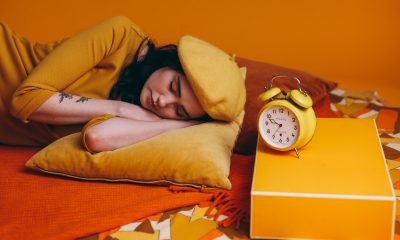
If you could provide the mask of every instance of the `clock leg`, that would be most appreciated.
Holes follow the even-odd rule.
[[[298,158],[300,159],[300,156],[298,151],[297,148],[294,148],[295,151]]]

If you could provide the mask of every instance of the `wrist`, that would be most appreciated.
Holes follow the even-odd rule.
[[[128,103],[121,101],[116,101],[116,103],[115,116],[124,118],[125,117],[127,112],[128,112],[128,107],[127,105]]]

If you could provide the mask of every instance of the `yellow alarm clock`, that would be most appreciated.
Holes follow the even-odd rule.
[[[301,81],[296,77],[279,75],[273,77],[270,82],[270,86],[259,96],[259,100],[267,103],[260,111],[258,117],[258,132],[262,139],[268,147],[280,151],[284,151],[295,150],[298,158],[300,158],[298,151],[301,147],[305,146],[312,138],[314,134],[316,125],[316,117],[312,107],[313,103],[311,98],[307,93],[307,92],[301,89]],[[280,88],[273,86],[274,79],[283,78],[296,80],[298,84],[298,89],[293,89],[286,93],[282,92]]]

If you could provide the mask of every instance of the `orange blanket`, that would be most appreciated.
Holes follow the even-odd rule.
[[[173,192],[167,187],[140,185],[128,183],[114,183],[86,181],[53,176],[32,171],[24,166],[25,162],[40,149],[36,148],[0,146],[0,235],[9,239],[71,239],[84,236],[114,228],[135,220],[172,209],[185,206],[189,206],[214,199],[216,192],[199,192],[195,191]],[[229,193],[230,197],[237,199],[236,206],[245,211],[249,208],[249,196],[254,156],[246,156],[235,154],[232,157],[231,173],[230,178],[233,184],[233,190]],[[318,117],[332,117],[336,116],[329,109],[330,99],[326,98],[315,106]],[[244,211],[242,216],[247,217]]]
[[[0,146],[0,153],[1,162],[0,173],[0,236],[6,236],[6,239],[55,239],[70,239],[98,232],[124,224],[130,221],[178,207],[195,204],[199,202],[209,200],[212,195],[201,193],[179,193],[179,196],[169,191],[168,187],[148,186],[125,183],[89,182],[41,174],[26,168],[24,164],[39,148],[29,148]]]

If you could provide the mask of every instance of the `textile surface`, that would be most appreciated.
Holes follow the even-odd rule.
[[[226,217],[222,215],[217,220],[207,217],[205,213],[209,207],[197,204],[189,207],[180,208],[148,217],[99,234],[84,238],[84,240],[95,239],[117,239],[121,240],[128,239],[187,239],[196,239],[209,240],[216,239],[220,240],[225,239],[249,239],[249,222],[242,222],[239,229],[234,226],[225,227],[218,225],[218,222]],[[377,93],[371,92],[361,92],[347,91],[339,89],[330,92],[330,102],[326,99],[314,106],[318,117],[340,117],[363,118],[371,118],[376,119],[376,121],[382,145],[397,198],[396,225],[396,230],[395,239],[400,239],[400,131],[400,108],[396,108],[386,107]],[[233,163],[240,163],[242,168],[249,168],[253,166],[254,162],[254,156],[248,156],[248,159],[234,159]],[[249,198],[250,194],[249,189],[247,189],[247,194],[243,194]],[[249,199],[244,200],[248,205]]]
[[[244,217],[238,229],[233,225],[226,227],[218,225],[227,216],[221,215],[215,220],[207,216],[207,210],[211,208],[209,204],[213,197],[212,194],[193,191],[172,192],[166,187],[146,186],[134,184],[91,182],[69,179],[37,173],[24,167],[25,161],[36,152],[39,148],[27,148],[0,146],[0,155],[2,166],[0,173],[0,235],[7,239],[23,239],[27,236],[32,239],[72,239],[81,237],[81,239],[165,239],[234,239],[248,239],[249,222]],[[400,201],[400,108],[387,108],[377,94],[368,92],[352,92],[338,89],[331,92],[330,98],[319,102],[314,107],[318,117],[337,117],[372,118],[376,119],[382,145],[396,194]],[[254,156],[245,156],[233,153],[231,169],[232,196],[243,209],[249,208],[250,188]],[[397,202],[395,239],[400,239],[400,219],[399,202]],[[211,211],[218,211],[218,207]]]

